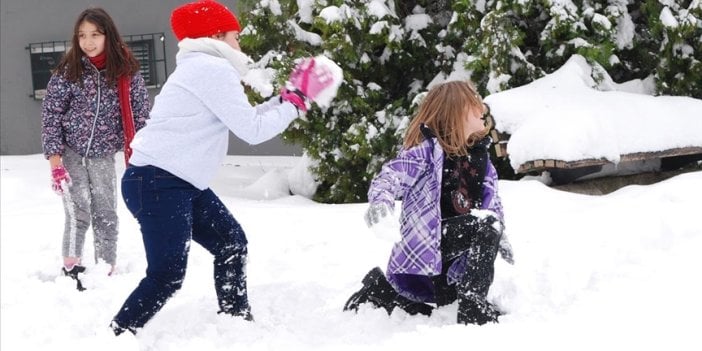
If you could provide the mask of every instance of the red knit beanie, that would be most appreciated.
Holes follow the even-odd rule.
[[[238,21],[234,14],[225,6],[214,0],[203,0],[185,4],[173,10],[171,17],[171,23],[172,29],[176,37],[179,41],[185,38],[193,38],[208,37],[220,33],[224,33],[230,31],[240,31],[240,26]]]

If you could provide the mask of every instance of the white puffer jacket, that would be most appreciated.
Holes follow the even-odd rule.
[[[230,130],[238,137],[250,144],[257,144],[268,140],[280,133],[299,115],[295,106],[288,102],[281,103],[279,98],[275,97],[263,104],[252,106],[247,99],[240,79],[246,72],[247,56],[223,42],[209,38],[183,39],[179,44],[180,49],[176,57],[177,66],[156,98],[146,126],[137,133],[132,143],[133,153],[129,163],[138,166],[153,165],[169,172],[190,183],[200,190],[206,189],[226,155]]]

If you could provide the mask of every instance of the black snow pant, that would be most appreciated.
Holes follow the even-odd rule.
[[[470,215],[444,219],[442,223],[442,239],[441,246],[443,265],[442,275],[434,277],[435,295],[435,300],[438,306],[448,305],[458,299],[459,303],[458,323],[484,324],[486,322],[496,322],[498,313],[486,300],[487,295],[494,278],[494,263],[498,252],[501,233],[493,225],[497,219],[493,217],[479,219]],[[450,266],[464,255],[465,257],[465,273],[459,282],[454,285],[447,285],[447,273]]]

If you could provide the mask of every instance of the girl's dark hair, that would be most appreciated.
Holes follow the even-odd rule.
[[[104,9],[96,7],[92,7],[83,11],[78,17],[75,23],[74,28],[71,47],[66,53],[56,68],[54,72],[60,72],[64,74],[67,79],[74,82],[79,81],[83,71],[83,66],[80,60],[84,54],[80,48],[78,34],[80,25],[86,21],[95,25],[100,33],[105,35],[106,71],[106,77],[109,83],[116,82],[118,77],[125,75],[130,76],[134,75],[139,69],[139,63],[129,49],[122,39],[112,19]]]

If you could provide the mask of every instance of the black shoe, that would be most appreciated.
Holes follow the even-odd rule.
[[[459,297],[458,308],[457,322],[461,324],[473,324],[482,325],[488,323],[498,323],[498,319],[500,312],[496,309],[494,305],[488,302],[483,298],[481,298],[476,295],[470,294],[471,295]]]
[[[113,320],[110,324],[109,326],[116,336],[118,336],[127,331],[131,332],[132,334],[136,335],[136,330],[132,328],[125,328],[120,326],[117,322]]]
[[[70,270],[67,270],[64,266],[62,269],[64,275],[69,277],[75,280],[77,285],[77,287],[76,285],[78,291],[82,291],[86,290],[83,286],[81,281],[78,277],[79,272],[80,273],[84,273],[84,272],[86,268],[84,266],[76,265]]]
[[[232,311],[234,310],[227,311],[221,310],[216,313],[221,314],[223,314],[222,313],[230,315],[234,317],[240,317],[246,321],[253,322],[254,322],[254,318],[251,312],[251,308],[247,306],[246,308],[236,311]]]
[[[252,313],[248,310],[247,311],[243,311],[243,312],[231,314],[231,315],[236,317],[240,317],[246,321],[253,322],[254,322],[254,318]]]
[[[387,281],[383,273],[377,266],[367,273],[367,274],[362,280],[363,287],[351,296],[344,306],[343,311],[358,311],[360,305],[367,303],[371,303],[376,307],[384,307],[390,315],[393,306],[390,303],[396,294],[393,288]]]
[[[434,308],[430,305],[424,303],[413,301],[403,296],[398,294],[394,301],[396,306],[399,307],[406,312],[411,315],[415,315],[420,314],[427,316],[431,316],[432,312]]]
[[[387,280],[380,268],[376,267],[369,272],[362,280],[363,287],[351,296],[344,306],[343,311],[357,311],[362,304],[366,303],[370,303],[377,308],[384,308],[389,315],[390,315],[395,307],[399,307],[412,315],[421,314],[429,316],[434,308],[429,305],[420,302],[416,302],[398,294]]]

